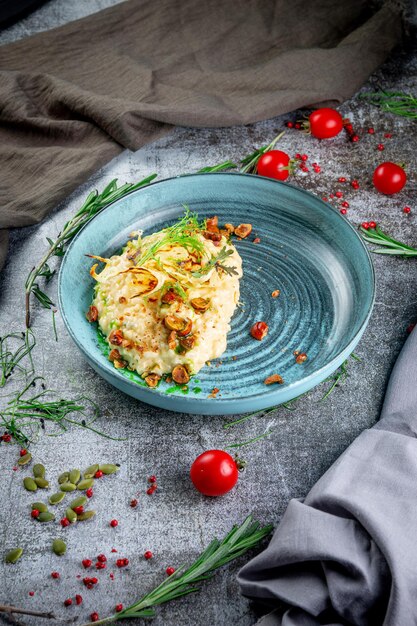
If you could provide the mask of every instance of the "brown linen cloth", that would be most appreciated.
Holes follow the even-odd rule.
[[[124,149],[136,150],[170,130],[173,125],[215,127],[249,123],[268,118],[305,106],[326,102],[340,103],[355,92],[401,38],[401,17],[395,3],[381,2],[378,8],[367,0],[314,0],[234,0],[130,0],[88,17],[0,48],[0,229],[37,223],[92,173]],[[7,237],[0,235],[0,268],[7,249]]]

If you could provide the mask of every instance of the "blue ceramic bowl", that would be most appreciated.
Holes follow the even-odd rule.
[[[219,173],[183,176],[158,182],[134,192],[106,208],[81,230],[69,247],[62,264],[59,279],[59,302],[64,321],[71,336],[91,366],[108,382],[127,394],[152,405],[179,412],[201,414],[233,414],[259,410],[291,400],[323,381],[349,356],[362,336],[370,316],[374,299],[374,273],[369,254],[355,230],[338,212],[313,195],[293,186],[257,176]],[[221,359],[202,369],[191,381],[186,390],[163,382],[155,389],[147,388],[139,376],[131,372],[115,369],[106,357],[106,347],[98,338],[96,325],[87,322],[85,314],[91,302],[94,281],[88,275],[92,263],[85,253],[108,257],[121,249],[132,230],[142,229],[146,235],[173,223],[182,214],[184,203],[203,218],[218,214],[220,223],[252,223],[253,231],[250,237],[236,243],[243,260],[244,275],[241,284],[241,305],[235,313],[228,339],[228,347]],[[269,335],[260,342],[251,338],[249,331],[255,321],[266,321],[269,326]],[[266,386],[263,381],[272,374],[280,374],[285,384]],[[307,354],[308,360],[298,365],[293,354],[296,349]],[[215,399],[208,397],[215,386],[220,391]],[[271,292],[280,289],[280,296],[272,299]],[[258,236],[260,243],[252,242]]]

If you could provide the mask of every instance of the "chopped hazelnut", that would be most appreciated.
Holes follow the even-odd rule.
[[[235,228],[234,233],[237,236],[243,239],[247,237],[252,231],[252,225],[250,224],[241,224]]]
[[[178,384],[186,384],[190,381],[190,376],[188,372],[184,366],[182,365],[176,365],[172,371],[172,377],[174,381]]]
[[[264,384],[267,385],[273,384],[275,383],[279,384],[283,384],[284,382],[283,378],[279,375],[277,374],[275,374],[268,377],[264,380]]]

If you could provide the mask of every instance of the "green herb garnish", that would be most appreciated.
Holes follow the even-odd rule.
[[[366,229],[361,226],[360,231],[363,238],[366,242],[379,246],[383,246],[372,250],[372,253],[390,255],[397,255],[407,257],[413,257],[417,256],[417,249],[407,245],[393,238],[381,230],[377,225],[375,229]]]
[[[7,381],[10,377],[15,369],[25,375],[28,373],[28,369],[22,366],[21,362],[24,357],[29,356],[30,362],[30,372],[33,372],[34,368],[31,353],[36,344],[36,338],[30,330],[26,330],[26,332],[18,333],[10,333],[0,338],[0,387],[4,387]],[[13,348],[10,345],[17,343],[17,347]]]
[[[382,110],[396,115],[413,119],[417,119],[417,97],[403,92],[395,92],[379,91],[381,92],[367,93],[360,94],[360,98],[368,101],[373,105],[380,107]]]
[[[156,255],[158,251],[167,246],[177,246],[184,247],[187,251],[196,253],[200,259],[205,252],[204,243],[195,235],[205,229],[205,223],[200,223],[197,214],[190,211],[188,206],[184,205],[185,213],[183,217],[172,226],[162,230],[163,237],[145,250],[137,261],[136,265],[142,266],[151,259],[159,261]]]
[[[152,618],[156,616],[155,607],[178,598],[201,590],[200,583],[210,578],[218,568],[241,556],[251,549],[257,546],[265,537],[269,535],[273,528],[270,524],[263,527],[249,515],[241,526],[234,526],[231,530],[222,540],[214,539],[204,551],[189,567],[181,566],[170,576],[165,578],[160,585],[120,612],[108,617],[83,625],[90,626],[110,623],[124,619],[141,618]]]
[[[331,381],[332,383],[330,387],[327,392],[323,395],[320,401],[323,401],[328,398],[330,394],[334,391],[336,387],[344,383],[349,376],[349,372],[348,368],[349,364],[349,360],[351,357],[354,361],[361,362],[361,360],[356,354],[352,353],[331,376],[327,378],[324,382],[328,382]]]
[[[197,173],[210,173],[228,170],[229,169],[234,169],[238,167],[237,165],[229,160],[225,161],[225,162],[212,166],[205,167],[197,171]]]
[[[219,254],[213,257],[199,270],[191,273],[193,277],[199,278],[205,275],[214,268],[220,268],[229,275],[239,275],[234,266],[228,266],[223,264],[223,261],[233,254],[233,250],[231,249],[227,250],[226,247],[223,247]]]
[[[75,425],[94,432],[106,438],[118,441],[125,440],[113,437],[95,429],[92,425],[99,416],[99,406],[89,398],[82,396],[74,400],[60,399],[51,399],[58,394],[52,390],[46,388],[43,377],[36,376],[26,384],[23,390],[15,395],[0,411],[0,418],[6,430],[19,445],[26,445],[37,440],[40,430],[45,430],[45,422],[53,422],[58,428],[58,432],[45,433],[49,436],[56,436],[67,431],[69,425]],[[29,394],[30,389],[36,387],[37,383],[41,385],[41,391],[31,396]],[[80,419],[70,418],[70,414],[78,414]]]
[[[116,179],[112,180],[106,188],[100,193],[94,191],[89,194],[81,207],[77,212],[65,225],[55,241],[47,237],[49,248],[39,263],[30,272],[25,282],[26,302],[26,327],[30,327],[30,297],[32,293],[44,308],[51,308],[54,304],[46,293],[42,291],[36,281],[41,277],[49,280],[55,274],[49,267],[48,262],[52,256],[62,257],[65,253],[67,246],[83,226],[105,207],[129,193],[151,182],[156,178],[157,174],[153,174],[136,183],[126,183],[118,188]]]
[[[273,432],[272,430],[268,430],[268,431],[258,436],[252,438],[243,442],[231,444],[226,447],[229,448],[233,448],[231,449],[243,447],[249,445],[267,437]]]
[[[264,153],[269,151],[273,149],[275,145],[279,140],[285,133],[285,131],[283,131],[273,139],[271,143],[256,150],[252,153],[241,160],[240,162],[242,166],[240,170],[241,173],[251,173],[256,174],[258,162],[260,158]]]

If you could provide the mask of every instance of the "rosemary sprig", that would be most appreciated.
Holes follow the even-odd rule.
[[[210,173],[232,169],[235,169],[239,166],[229,160],[225,161],[225,162],[212,166],[205,167],[197,171],[197,173]]]
[[[375,229],[364,229],[361,225],[360,230],[361,234],[364,240],[371,244],[374,244],[378,246],[383,246],[372,250],[372,253],[390,255],[397,255],[405,257],[413,257],[417,256],[417,249],[407,245],[393,238],[380,229],[377,225]]]
[[[18,333],[10,333],[0,338],[0,387],[4,387],[7,381],[10,377],[15,369],[26,374],[28,370],[20,364],[24,357],[29,356],[30,364],[30,371],[33,372],[34,368],[31,353],[36,344],[36,338],[30,330],[26,330],[26,332]],[[18,342],[18,347],[14,349],[10,347],[10,342],[14,343]]]
[[[112,180],[102,192],[92,191],[76,214],[66,223],[55,241],[47,237],[49,248],[38,264],[30,272],[25,283],[26,301],[26,327],[30,328],[30,297],[32,293],[44,308],[51,308],[54,304],[46,293],[41,290],[37,281],[42,277],[48,281],[55,273],[50,269],[48,262],[52,256],[62,257],[69,243],[83,226],[94,216],[109,204],[131,192],[151,182],[156,178],[157,174],[153,174],[136,183],[126,183],[118,188],[116,179]]]
[[[220,268],[224,271],[229,275],[239,275],[234,266],[228,266],[223,264],[223,261],[233,254],[233,250],[231,249],[227,250],[225,246],[224,246],[219,253],[219,254],[213,257],[199,270],[191,273],[193,277],[199,278],[205,275],[212,269],[215,267]]]
[[[379,92],[369,92],[360,95],[360,98],[368,101],[373,105],[380,107],[384,111],[392,113],[396,115],[413,119],[417,119],[417,97],[403,92],[393,92],[381,91]]]
[[[256,174],[258,161],[263,154],[273,149],[275,145],[279,140],[285,133],[285,131],[283,131],[273,139],[271,143],[256,150],[252,153],[241,160],[241,166],[240,173],[251,173]]]
[[[356,354],[352,353],[351,354],[332,375],[325,380],[324,383],[331,381],[332,383],[330,387],[322,397],[319,401],[323,401],[329,397],[336,387],[344,383],[348,377],[350,373],[348,367],[350,358],[357,362],[361,362],[361,360]]]
[[[164,579],[161,584],[134,603],[112,616],[83,625],[88,626],[107,624],[124,619],[141,618],[155,618],[155,607],[178,598],[200,590],[199,583],[211,578],[215,571],[229,562],[244,554],[249,550],[259,544],[272,530],[272,525],[267,525],[263,527],[249,515],[241,526],[234,526],[231,530],[222,540],[214,539],[205,550],[189,567],[181,566],[170,576]]]
[[[41,429],[45,431],[45,422],[53,422],[58,428],[58,432],[47,433],[48,436],[56,436],[67,431],[69,425],[75,425],[94,432],[108,439],[119,441],[123,439],[113,437],[96,429],[92,425],[99,416],[99,406],[89,398],[82,396],[74,400],[61,399],[49,399],[57,395],[54,391],[46,388],[43,377],[37,375],[27,383],[23,390],[14,395],[0,412],[0,418],[5,429],[18,444],[25,445],[35,442]],[[29,390],[37,385],[40,382],[42,390],[32,396],[28,395]],[[79,414],[80,420],[69,417],[72,414]],[[91,412],[92,416],[88,417]]]

